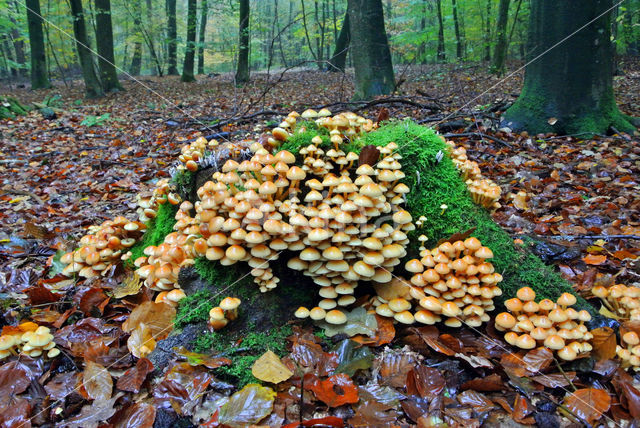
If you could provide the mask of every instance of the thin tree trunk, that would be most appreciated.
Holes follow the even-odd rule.
[[[458,8],[456,0],[452,0],[453,14],[454,26],[456,41],[456,56],[459,60],[463,59],[464,55],[464,47],[462,39],[461,34],[458,15]]]
[[[181,78],[181,81],[186,82],[191,82],[195,81],[194,71],[196,28],[197,0],[188,0],[187,23],[187,34],[185,54],[183,65],[183,70]]]
[[[118,91],[123,90],[118,80],[115,64],[114,53],[112,25],[110,0],[95,0],[96,24],[96,40],[98,55],[99,53],[98,63],[102,84],[105,92]]]
[[[438,36],[437,53],[437,57],[438,61],[445,61],[446,59],[445,47],[444,34],[444,29],[442,11],[441,4],[441,0],[436,0],[437,13],[438,25]]]
[[[313,58],[317,61],[318,59],[318,55],[314,52],[308,30],[306,15],[305,4],[304,0],[301,0],[302,13],[303,25],[308,46]]]
[[[235,76],[236,83],[242,84],[249,81],[249,43],[250,39],[249,30],[250,8],[249,0],[240,0],[239,29],[239,43],[237,68]]]
[[[500,76],[504,75],[506,55],[508,47],[507,42],[507,28],[510,0],[500,0],[498,13],[498,17],[496,25],[496,41],[491,68],[492,72]]]
[[[420,16],[420,25],[419,29],[421,35],[424,35],[426,28],[426,20],[428,4],[428,0],[422,0],[422,8]],[[426,40],[420,43],[418,47],[417,54],[417,58],[420,63],[425,64],[426,62],[426,44],[427,44]]]
[[[207,0],[201,0],[201,11],[199,32],[198,59],[198,74],[204,74],[204,49],[206,29],[207,21],[208,9]]]
[[[102,97],[104,93],[95,70],[92,53],[89,47],[83,9],[82,4],[82,0],[69,0],[71,6],[71,10],[73,18],[73,27],[79,59],[85,84],[85,91],[88,98]]]
[[[178,75],[177,62],[177,33],[176,10],[176,0],[166,0],[165,5],[167,20],[167,37],[168,41],[167,44],[168,68],[167,75]]]
[[[18,23],[15,19],[12,14],[9,14],[9,17],[12,24],[11,36],[14,48],[16,55],[16,61],[19,65],[19,75],[23,77],[26,76],[27,67],[26,63],[26,59],[24,47],[24,42],[22,38],[18,29]],[[14,0],[13,4],[18,14],[20,11],[18,5]]]
[[[5,66],[7,70],[8,75],[15,78],[18,74],[18,70],[16,69],[14,65],[9,65],[9,61],[15,64],[15,58],[13,57],[13,53],[10,47],[8,35],[4,35],[0,37],[2,41],[2,45],[3,55],[5,59]]]
[[[136,76],[141,74],[142,64],[142,43],[139,37],[143,37],[140,30],[141,26],[141,9],[140,0],[133,0],[131,4],[134,11],[130,12],[133,17],[134,31],[136,33],[135,38],[133,54],[129,70],[130,74]]]
[[[46,57],[43,30],[43,21],[41,15],[39,0],[25,0],[26,5],[31,57],[31,81],[32,89],[48,88],[51,86],[47,72]]]
[[[382,0],[348,0],[348,8],[351,43],[358,48],[351,51],[355,70],[355,99],[369,99],[375,96],[391,93],[395,87],[394,73],[391,58],[384,22]]]
[[[490,61],[491,57],[491,33],[492,35],[491,28],[491,4],[492,0],[487,0],[486,7],[486,12],[485,33],[484,42],[485,54],[484,61]]]
[[[332,72],[344,72],[345,68],[346,60],[349,49],[350,41],[350,30],[349,15],[347,11],[345,15],[343,22],[336,44],[335,49],[331,58],[328,63],[328,70]]]

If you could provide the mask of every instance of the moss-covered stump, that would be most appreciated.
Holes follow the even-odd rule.
[[[19,115],[25,115],[29,110],[29,108],[23,105],[16,99],[12,97],[6,96],[0,96],[0,119],[10,119],[14,118]]]

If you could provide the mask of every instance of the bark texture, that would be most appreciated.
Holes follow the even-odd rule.
[[[239,31],[239,44],[237,69],[235,79],[237,83],[244,83],[248,81],[250,76],[249,69],[249,27],[250,7],[249,0],[240,0]]]
[[[98,55],[98,63],[103,89],[107,92],[123,90],[118,80],[115,64],[113,42],[113,38],[110,0],[95,0],[96,22],[96,40]]]
[[[513,129],[526,130],[532,133],[554,132],[561,134],[572,134],[584,132],[606,133],[612,126],[621,131],[631,131],[633,127],[626,116],[620,113],[613,94],[611,26],[610,12],[596,18],[612,7],[612,0],[593,0],[577,2],[558,2],[554,0],[534,0],[531,4],[528,59],[523,90],[514,105],[505,112],[503,123]]]
[[[491,66],[492,72],[500,76],[504,74],[506,55],[508,46],[507,37],[507,29],[508,15],[510,3],[510,0],[500,0],[499,6],[498,17],[496,25],[496,41],[494,53]]]
[[[177,33],[176,10],[176,0],[166,0],[165,8],[167,19],[167,54],[168,68],[167,75],[178,75],[177,62]]]
[[[104,94],[94,66],[92,53],[89,47],[88,39],[82,4],[82,0],[69,0],[73,19],[73,28],[79,60],[82,70],[83,77],[85,84],[85,93],[88,98],[94,98],[103,96]]]
[[[183,70],[181,78],[181,81],[186,82],[191,82],[195,81],[194,71],[195,55],[196,24],[197,0],[188,0],[187,21],[187,36],[185,54],[183,65]]]
[[[344,19],[343,24],[336,42],[335,50],[328,64],[328,70],[334,72],[344,72],[348,52],[350,43],[350,31],[349,16],[346,12]]]
[[[384,23],[383,9],[381,0],[349,0],[348,5],[351,39],[351,55],[355,70],[355,88],[354,99],[358,100],[367,99],[377,96],[391,93],[395,89],[394,73]]]
[[[206,30],[208,10],[207,0],[201,0],[201,13],[199,30],[198,51],[198,65],[197,69],[199,74],[204,74],[204,47]]]
[[[31,81],[32,89],[48,88],[51,86],[47,72],[44,39],[42,18],[41,17],[40,4],[39,0],[25,0],[26,5],[31,57]]]

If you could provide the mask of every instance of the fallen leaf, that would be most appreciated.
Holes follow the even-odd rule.
[[[156,341],[153,336],[152,331],[146,324],[140,322],[136,327],[131,333],[131,334],[127,341],[127,346],[130,352],[137,358],[144,358],[154,350],[156,346]]]
[[[121,299],[126,296],[138,294],[143,284],[141,279],[137,273],[133,272],[126,277],[122,282],[122,283],[113,288],[112,291],[113,297],[117,299]]]
[[[360,334],[372,337],[376,337],[377,325],[376,317],[367,311],[362,307],[358,307],[349,312],[345,312],[347,319],[345,323],[338,325],[328,323],[325,321],[316,322],[318,326],[324,329],[325,333],[328,337],[332,337],[338,334],[345,334],[350,337]]]
[[[564,405],[570,410],[583,419],[592,424],[601,418],[603,413],[610,409],[611,402],[611,398],[607,392],[601,389],[591,388],[582,388],[566,396],[564,400]]]
[[[337,428],[344,428],[344,422],[342,418],[334,416],[326,416],[328,417],[310,419],[302,422],[302,427],[327,426]],[[282,426],[282,428],[298,428],[301,424],[298,422],[293,422]]]
[[[173,350],[180,359],[186,359],[187,363],[193,366],[201,365],[213,369],[224,366],[230,365],[233,363],[230,359],[222,357],[216,357],[204,354],[192,352],[183,347],[179,347],[177,348],[173,348]]]
[[[346,339],[339,343],[338,343],[334,351],[338,356],[339,365],[335,368],[335,373],[344,373],[350,376],[354,376],[357,370],[364,370],[371,367],[374,359],[374,355],[368,347],[359,347],[358,343],[352,340]]]
[[[180,415],[190,415],[200,403],[203,395],[208,386],[214,379],[213,375],[201,366],[192,366],[187,363],[174,363],[167,371],[163,379],[154,387],[153,392],[154,401],[157,407],[172,409],[177,410]]]
[[[388,318],[375,314],[378,326],[375,337],[369,337],[362,335],[356,335],[351,339],[361,344],[376,347],[390,343],[395,337],[396,331],[392,320]]]
[[[606,262],[608,256],[604,255],[599,255],[589,254],[582,258],[582,259],[586,264],[591,265],[600,265]]]
[[[279,357],[275,353],[269,350],[255,361],[251,369],[253,376],[260,380],[276,384],[280,383],[290,378],[293,374],[281,361]]]
[[[468,389],[483,392],[492,392],[499,391],[503,390],[505,386],[502,379],[499,375],[494,373],[488,376],[479,378],[473,379],[462,384],[460,388],[463,390],[467,390]]]
[[[616,338],[614,330],[609,327],[602,327],[591,330],[593,337],[590,341],[593,347],[592,354],[598,361],[601,360],[613,359],[616,355]]]
[[[554,360],[553,352],[547,348],[542,346],[526,353],[522,359],[524,367],[532,374],[536,374],[545,371],[551,364]]]
[[[325,380],[320,380],[317,376],[309,374],[305,375],[304,388],[313,391],[317,399],[323,402],[330,407],[337,407],[346,404],[359,402],[358,390],[349,376],[343,373],[334,375]]]
[[[362,404],[357,408],[354,416],[348,420],[350,426],[357,427],[392,426],[394,425],[399,415],[392,406],[390,406],[374,401],[369,401]]]
[[[140,358],[137,362],[135,366],[129,369],[117,380],[116,387],[121,390],[135,393],[139,392],[140,388],[148,374],[152,372],[154,368],[152,362],[146,358]]]
[[[442,393],[446,385],[446,382],[444,378],[438,370],[424,365],[419,365],[421,366],[415,367],[408,372],[406,382],[406,390],[408,395],[416,395],[422,398],[427,398],[431,400]]]
[[[140,324],[144,324],[149,328],[154,339],[159,340],[166,338],[173,328],[173,322],[176,312],[175,308],[163,302],[157,303],[151,301],[147,301],[137,306],[131,313],[128,319],[123,323],[122,328],[125,332],[129,333],[136,329]]]
[[[82,375],[82,383],[89,397],[94,400],[107,400],[112,397],[113,383],[111,375],[105,367],[91,361],[85,361],[85,368]]]
[[[127,408],[124,412],[124,414],[120,420],[115,425],[116,428],[152,428],[156,417],[156,408],[150,404],[142,402],[137,402]]]
[[[268,416],[272,411],[276,394],[271,388],[261,386],[257,384],[249,384],[239,391],[233,394],[226,403],[220,407],[219,416],[219,423],[233,427],[245,427],[251,425],[258,424],[260,420]]]
[[[489,411],[495,408],[495,406],[492,401],[487,398],[484,394],[472,390],[468,390],[458,394],[457,399],[461,405],[471,406],[475,411],[480,413]]]
[[[571,372],[565,372],[564,375],[559,373],[553,374],[545,374],[537,376],[531,377],[532,380],[547,387],[552,388],[565,388],[570,385],[576,376],[576,372],[569,371]]]
[[[115,403],[123,394],[119,393],[110,399],[106,400],[94,400],[92,404],[83,406],[79,414],[76,416],[58,425],[59,427],[80,428],[96,428],[114,415],[116,411],[113,407]]]

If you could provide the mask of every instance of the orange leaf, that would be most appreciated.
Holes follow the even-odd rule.
[[[586,264],[593,265],[600,265],[606,262],[608,256],[604,255],[597,255],[589,254],[582,259]]]
[[[599,419],[600,419],[603,413],[610,409],[611,402],[611,398],[607,392],[601,389],[591,388],[584,388],[576,391],[565,398],[564,403],[567,408],[578,416],[584,419],[590,424],[592,424]]]
[[[591,331],[593,337],[591,341],[593,348],[592,352],[597,360],[605,360],[614,358],[616,354],[616,338],[614,330],[608,327],[601,327]]]
[[[309,382],[305,379],[305,388],[313,391],[317,399],[323,402],[330,407],[336,407],[350,403],[356,403],[359,401],[358,390],[349,376],[342,373],[334,375],[323,381],[319,380],[315,375],[307,375],[305,378],[310,378],[311,382]]]
[[[378,314],[375,314],[378,326],[375,337],[371,338],[363,335],[355,335],[352,339],[360,344],[365,345],[373,346],[375,347],[384,345],[390,343],[394,339],[396,331],[392,320],[388,318],[379,316]]]

